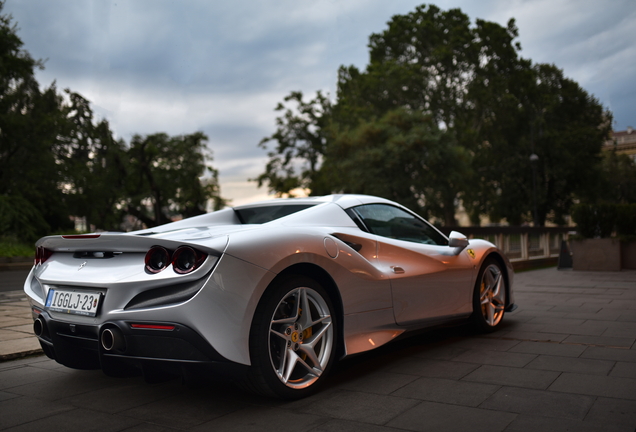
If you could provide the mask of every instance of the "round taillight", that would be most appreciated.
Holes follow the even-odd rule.
[[[198,266],[199,262],[199,255],[193,248],[186,246],[180,246],[175,252],[172,260],[173,268],[176,273],[182,274],[186,274],[192,272]]]
[[[153,246],[147,253],[145,259],[145,267],[147,271],[154,274],[160,272],[166,268],[170,263],[170,255],[168,251],[164,248],[159,246]]]
[[[192,272],[201,265],[207,256],[207,255],[188,246],[180,246],[174,253],[172,257],[172,267],[174,271],[180,274],[184,274]]]

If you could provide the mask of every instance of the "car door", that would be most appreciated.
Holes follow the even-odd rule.
[[[398,324],[407,325],[426,320],[466,314],[472,310],[471,300],[473,288],[472,283],[475,271],[474,262],[465,250],[456,254],[456,249],[449,247],[447,239],[427,222],[402,208],[386,204],[366,204],[353,209],[369,231],[377,236],[378,245],[377,256],[379,269],[390,277],[395,320]]]

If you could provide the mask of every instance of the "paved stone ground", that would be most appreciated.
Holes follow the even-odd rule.
[[[377,350],[340,362],[323,391],[309,398],[291,403],[254,397],[226,384],[211,382],[193,388],[173,381],[149,385],[138,379],[107,378],[98,371],[78,371],[65,368],[42,356],[0,362],[0,430],[199,431],[388,431],[635,431],[636,423],[636,270],[613,273],[561,271],[546,269],[516,274],[517,311],[506,315],[503,329],[489,336],[473,335],[467,327],[439,330],[404,339]],[[3,332],[23,332],[19,299],[17,304],[1,305],[3,316],[8,313],[18,321]]]

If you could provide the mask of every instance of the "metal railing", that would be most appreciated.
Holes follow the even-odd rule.
[[[567,227],[521,227],[501,226],[499,227],[444,227],[440,230],[447,235],[453,230],[463,233],[470,239],[478,238],[490,241],[503,251],[516,269],[536,267],[546,265],[556,264],[561,250],[562,240],[567,241],[569,234],[575,228]]]

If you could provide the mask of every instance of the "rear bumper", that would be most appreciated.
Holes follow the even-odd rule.
[[[185,376],[191,375],[228,376],[239,378],[245,373],[247,366],[232,362],[221,356],[205,339],[192,329],[179,323],[161,323],[158,329],[142,328],[133,328],[131,324],[152,325],[159,323],[147,322],[111,321],[98,325],[85,325],[66,322],[52,318],[47,311],[41,311],[37,316],[37,336],[44,352],[47,356],[68,367],[79,369],[102,369],[106,374],[118,376],[138,373],[163,372]],[[117,342],[105,348],[102,338],[105,330],[109,330],[109,335],[117,334]]]

